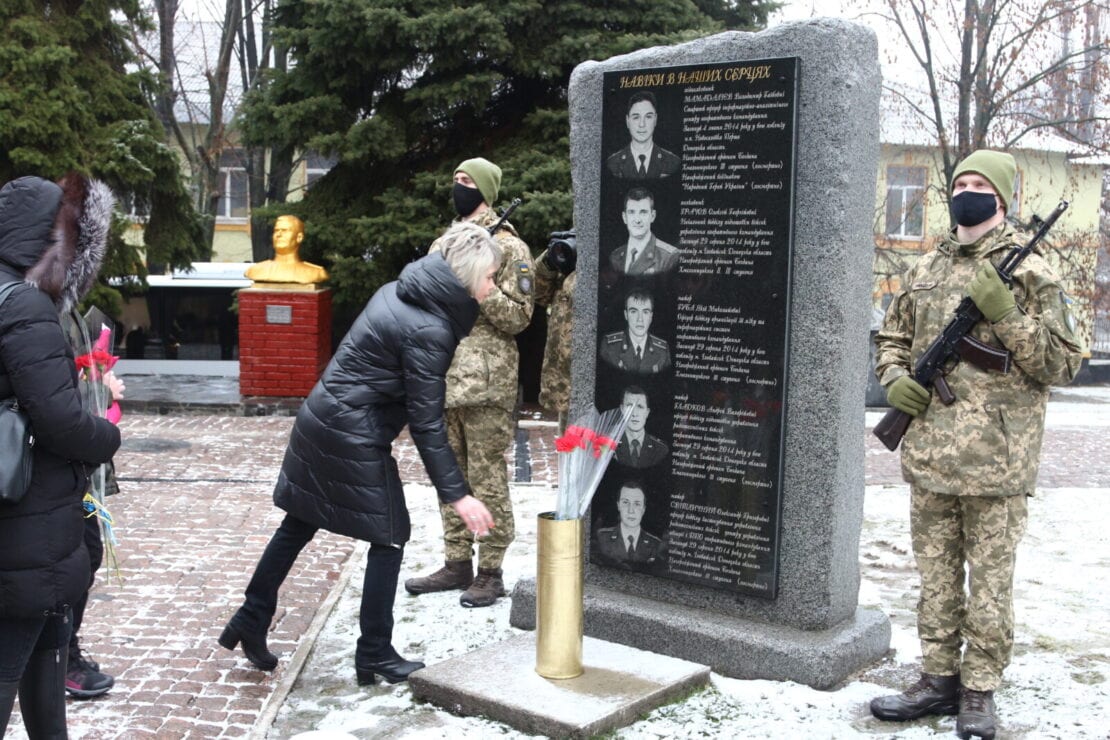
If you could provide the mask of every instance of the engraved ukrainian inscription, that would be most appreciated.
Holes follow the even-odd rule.
[[[774,599],[777,584],[793,204],[797,60],[789,58],[703,66],[606,73],[605,82],[598,302],[598,368],[596,395],[598,408],[632,408],[632,420],[592,506],[592,562]]]

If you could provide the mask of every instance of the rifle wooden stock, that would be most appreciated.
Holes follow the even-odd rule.
[[[873,433],[889,451],[896,450],[907,430],[910,422],[914,418],[909,414],[892,407],[882,418],[874,428]]]

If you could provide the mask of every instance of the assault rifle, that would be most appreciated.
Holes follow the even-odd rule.
[[[492,226],[488,230],[491,236],[495,235],[496,231],[503,225],[510,215],[522,202],[520,198],[515,198],[505,210],[498,221]]]
[[[1010,368],[1011,356],[1009,352],[983,343],[968,334],[984,316],[970,297],[965,296],[955,311],[954,317],[917,360],[912,377],[918,383],[927,389],[935,389],[938,397],[945,405],[950,405],[957,399],[944,378],[962,358],[982,369],[1006,373]],[[1040,223],[1037,231],[1025,247],[1015,246],[996,268],[1001,278],[1008,286],[1012,286],[1014,271],[1043,238],[1069,205],[1068,201],[1062,201],[1043,222],[1034,215],[1034,223]],[[899,445],[913,416],[892,407],[874,428],[873,433],[889,450],[894,451]]]

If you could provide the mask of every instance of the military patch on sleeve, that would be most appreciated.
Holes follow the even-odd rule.
[[[1060,292],[1061,308],[1065,323],[1069,331],[1074,334],[1077,327],[1076,321],[1072,312],[1071,307],[1074,302],[1062,289]]]
[[[517,275],[518,287],[523,294],[530,294],[532,287],[532,280],[531,269],[525,261],[519,261],[517,267]]]

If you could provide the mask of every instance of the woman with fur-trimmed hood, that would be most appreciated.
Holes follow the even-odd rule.
[[[0,284],[17,283],[0,308],[0,399],[15,397],[31,419],[35,436],[33,474],[29,490],[17,505],[0,505],[0,664],[0,736],[6,727],[18,692],[25,729],[31,737],[65,737],[65,679],[70,607],[88,586],[89,558],[83,543],[83,499],[94,467],[110,460],[120,445],[120,431],[106,420],[94,416],[82,405],[74,356],[60,326],[59,315],[69,311],[92,286],[103,258],[113,205],[111,191],[101,183],[70,174],[57,184],[37,177],[21,177],[0,188]]]

